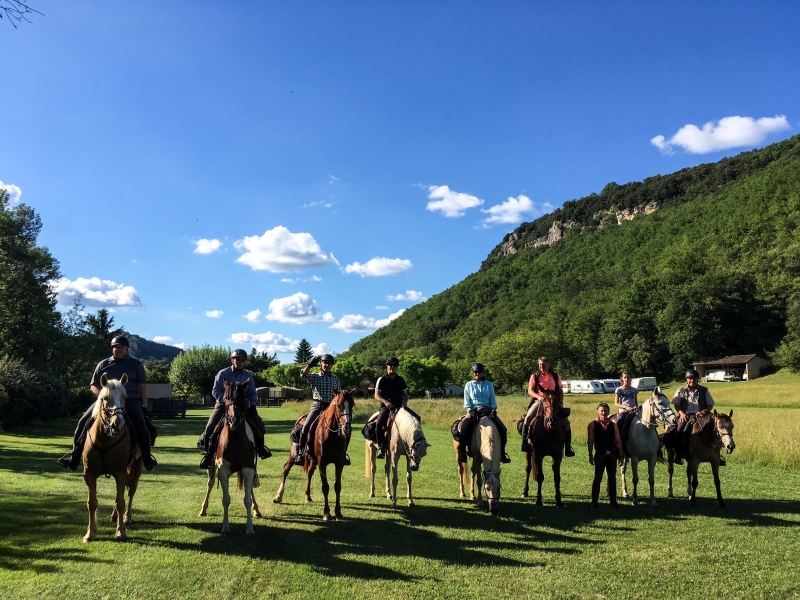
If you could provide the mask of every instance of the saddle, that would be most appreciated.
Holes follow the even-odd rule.
[[[290,441],[295,444],[299,443],[300,439],[301,431],[307,417],[307,412],[299,416],[296,421],[291,431],[290,436]]]

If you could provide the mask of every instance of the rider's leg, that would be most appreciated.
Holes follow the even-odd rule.
[[[198,440],[197,447],[205,453],[207,453],[212,449],[208,447],[210,441],[213,433],[217,425],[224,415],[225,413],[225,407],[221,402],[217,402],[215,405],[209,418],[203,433]]]
[[[591,498],[591,504],[593,508],[597,508],[598,504],[601,483],[602,483],[603,474],[605,467],[604,457],[598,453],[595,455],[594,462],[594,477],[592,485]]]
[[[466,463],[468,458],[467,449],[471,442],[474,430],[474,421],[468,414],[461,422],[459,429],[459,437],[458,460],[462,463]]]
[[[501,462],[510,464],[511,460],[506,451],[507,439],[507,428],[496,413],[493,413],[492,420],[497,428],[500,436],[501,444]]]
[[[264,459],[270,458],[272,455],[270,450],[265,446],[265,427],[262,419],[257,411],[257,407],[251,406],[248,410],[248,418],[252,420],[255,423],[258,430],[255,434],[256,438],[257,451],[259,458]]]
[[[298,444],[298,453],[295,459],[295,464],[302,465],[304,461],[309,432],[313,424],[317,419],[322,410],[322,406],[320,402],[315,401],[311,405],[304,424],[301,430],[300,436],[300,440]]]
[[[563,419],[565,431],[566,440],[565,438],[565,457],[574,457],[575,455],[574,449],[572,447],[571,443],[572,437],[571,426],[570,422],[568,418]]]
[[[128,400],[125,408],[126,416],[132,423],[135,429],[137,437],[137,441],[142,453],[143,463],[145,467],[149,472],[158,463],[151,453],[151,448],[150,435],[145,422],[140,400],[138,399]]]
[[[686,438],[688,437],[687,430],[690,422],[690,418],[685,421],[681,421],[679,420],[676,428],[675,445],[674,452],[675,450],[674,463],[679,465],[683,464],[683,459],[685,455]]]
[[[538,412],[540,404],[540,400],[534,400],[531,404],[525,416],[523,431],[523,437],[521,449],[522,452],[528,452],[531,450],[530,445],[528,442],[528,433],[531,422]]]
[[[390,410],[386,406],[382,406],[377,417],[376,428],[376,435],[378,442],[379,449],[376,458],[385,458],[388,444],[386,438],[386,433],[388,421],[390,414]]]
[[[70,452],[62,457],[57,461],[60,465],[75,472],[81,459],[82,454],[89,422],[92,416],[96,402],[91,404],[79,420],[73,438],[73,446]]]
[[[618,507],[617,498],[616,469],[617,459],[612,455],[607,455],[605,458],[605,468],[607,475],[607,482],[610,505],[613,507]]]

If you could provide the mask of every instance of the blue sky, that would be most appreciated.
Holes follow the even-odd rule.
[[[31,0],[42,13],[15,29],[0,19],[0,180],[16,200],[34,206],[45,223],[40,240],[60,262],[64,279],[56,284],[64,304],[81,292],[88,310],[113,307],[117,323],[140,335],[174,344],[260,347],[290,362],[298,339],[337,353],[412,305],[451,286],[475,270],[506,233],[567,201],[601,190],[610,180],[622,183],[707,162],[783,139],[800,131],[799,3],[471,2],[62,2]]]

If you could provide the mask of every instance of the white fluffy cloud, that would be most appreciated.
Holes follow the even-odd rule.
[[[187,348],[187,344],[185,343],[177,343],[172,345],[174,346],[172,347],[176,347],[182,350],[184,350]]]
[[[389,308],[389,306],[378,305],[377,304],[375,308],[379,310],[388,310]]]
[[[331,312],[323,313],[315,301],[308,295],[302,292],[299,292],[288,297],[275,299],[269,304],[269,313],[265,314],[266,319],[287,323],[301,324],[315,322],[331,322],[335,320]]]
[[[11,184],[5,184],[0,180],[0,189],[3,189],[7,191],[9,196],[9,203],[14,204],[20,201],[21,197],[21,190],[18,186]]]
[[[482,222],[487,225],[498,224],[513,224],[520,223],[523,219],[522,214],[533,212],[534,208],[534,204],[527,196],[520,194],[517,198],[510,197],[505,202],[480,211],[490,215]]]
[[[218,318],[225,314],[224,313],[224,312],[220,310],[213,310],[209,311],[205,311],[203,314],[207,317],[210,318]]]
[[[255,347],[259,352],[276,353],[291,353],[296,352],[300,340],[293,340],[285,337],[279,334],[268,331],[264,333],[254,334],[245,332],[232,334],[227,340],[237,345]]]
[[[401,293],[396,295],[387,295],[386,299],[390,301],[412,301],[414,302],[427,300],[427,297],[422,294],[421,292],[412,290],[407,290],[405,294]]]
[[[173,339],[169,336],[155,336],[152,341],[159,343],[166,344],[173,341]]]
[[[406,309],[402,309],[384,319],[378,319],[370,318],[359,315],[345,315],[330,327],[347,332],[356,332],[373,331],[383,327],[403,314]]]
[[[195,248],[194,253],[203,254],[210,254],[220,249],[222,245],[221,241],[217,239],[207,239],[203,238],[195,241]]]
[[[356,273],[363,277],[375,277],[402,274],[413,266],[410,260],[397,258],[393,259],[382,257],[376,257],[363,264],[356,262],[348,265],[344,268],[346,273]]]
[[[321,277],[315,275],[307,278],[282,278],[279,282],[286,283],[290,283],[295,284],[293,283],[310,282],[318,282],[323,281]]]
[[[320,355],[327,354],[335,355],[336,353],[327,343],[323,342],[312,349],[313,353],[318,356]]]
[[[62,305],[71,305],[78,297],[86,307],[141,306],[141,301],[134,287],[94,277],[88,279],[80,277],[73,281],[63,277],[51,283],[58,296],[58,303]]]
[[[315,239],[308,233],[293,233],[283,226],[279,226],[267,231],[261,236],[249,236],[235,242],[234,246],[244,253],[235,261],[249,266],[254,270],[266,270],[274,273],[283,272],[300,272],[315,267],[319,267],[338,263],[332,254],[329,255],[322,251]]]
[[[455,218],[463,216],[466,209],[473,208],[484,204],[484,200],[468,194],[454,191],[450,189],[446,184],[442,186],[428,186],[429,193],[428,197],[431,201],[426,206],[427,210],[432,211],[440,211],[446,217]]]
[[[248,321],[253,322],[258,322],[260,317],[262,313],[261,313],[260,309],[256,309],[254,310],[249,312],[245,315],[244,316]]]
[[[662,153],[669,154],[673,152],[673,146],[681,147],[687,152],[695,154],[702,154],[744,146],[754,146],[764,141],[769,134],[782,131],[791,128],[785,115],[777,115],[771,119],[767,117],[756,119],[749,117],[732,116],[723,118],[716,122],[710,121],[704,124],[701,129],[692,124],[688,124],[679,129],[670,139],[666,139],[662,134],[651,139],[651,143],[657,147]]]

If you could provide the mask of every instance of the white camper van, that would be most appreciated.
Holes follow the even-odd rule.
[[[600,381],[594,380],[591,381],[587,380],[574,380],[569,382],[570,384],[570,391],[574,394],[603,394],[603,385]]]
[[[655,390],[657,386],[656,377],[640,377],[632,380],[631,385],[636,388],[639,392]]]
[[[621,380],[617,379],[609,379],[607,380],[603,380],[601,381],[605,393],[614,393],[617,388],[621,386]]]

